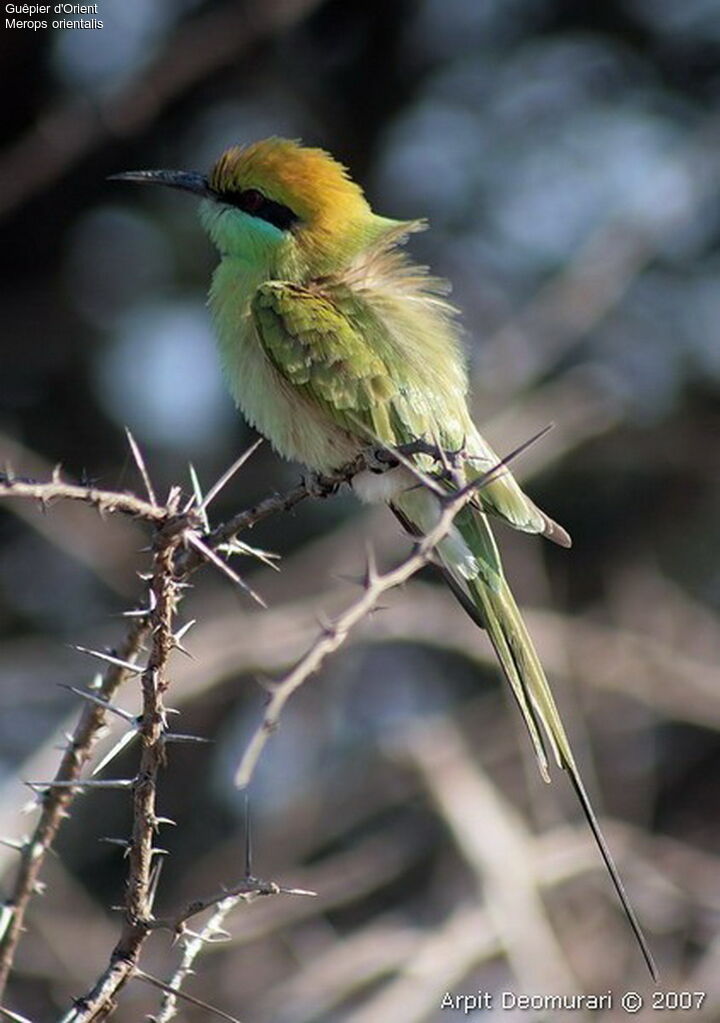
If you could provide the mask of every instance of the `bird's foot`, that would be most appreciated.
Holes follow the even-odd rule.
[[[343,481],[336,477],[328,476],[318,472],[312,472],[308,476],[303,477],[303,481],[311,497],[320,499],[324,499],[337,493]]]
[[[363,454],[363,458],[364,468],[371,472],[376,474],[383,473],[399,465],[400,461],[394,451],[380,446],[374,446],[367,449]]]

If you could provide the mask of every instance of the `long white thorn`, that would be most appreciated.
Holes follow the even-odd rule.
[[[138,729],[136,724],[131,729],[127,730],[93,769],[92,776],[97,775],[123,751],[132,741],[138,734]]]
[[[145,486],[149,500],[153,505],[157,505],[156,497],[143,456],[129,428],[125,426],[125,431],[132,454]]]
[[[18,852],[22,852],[28,843],[28,839],[20,840],[5,838],[0,838],[0,845],[1,845],[14,850]]]
[[[0,1016],[15,1023],[33,1023],[30,1019],[0,1005]]]
[[[209,523],[205,507],[203,494],[195,468],[193,464],[189,462],[189,474],[191,479],[193,490],[193,496],[186,506],[186,512],[194,505],[202,520],[202,524],[204,532],[209,532]]]
[[[157,598],[154,591],[151,588],[148,593],[148,607],[144,608],[132,609],[121,613],[121,616],[129,618],[138,617],[143,617],[147,616],[153,612],[157,604]]]
[[[194,743],[199,744],[213,744],[214,740],[209,738],[182,733],[166,732],[163,738],[165,742],[187,743],[190,744]]]
[[[267,608],[266,602],[229,566],[191,530],[186,530],[185,534],[187,541],[199,551],[205,559],[209,561],[225,574],[242,589],[263,608]]]
[[[205,510],[231,479],[255,452],[263,442],[263,438],[259,438],[242,454],[236,460],[220,477],[207,493],[199,507]]]
[[[274,562],[281,559],[281,555],[274,552],[265,551],[245,543],[236,538],[225,544],[220,545],[218,549],[230,556],[237,554],[255,557],[276,572],[280,572],[280,567]]]
[[[192,619],[187,622],[179,629],[174,634],[173,638],[176,643],[179,643],[189,631],[196,623],[198,619]]]
[[[61,780],[39,781],[27,781],[23,783],[34,791],[43,791],[55,788],[76,789],[87,789],[91,788],[104,789],[129,789],[135,784],[136,778],[131,779],[97,780],[75,780],[69,781]]]
[[[6,903],[0,907],[0,940],[3,938],[13,918],[15,910],[13,906]]]
[[[143,665],[123,660],[113,655],[98,651],[78,645],[70,644],[70,648],[82,653],[136,674],[141,674],[145,670]]]
[[[106,700],[90,692],[86,691],[65,683],[58,683],[58,686],[71,692],[81,698],[101,707],[106,710],[120,717],[127,722],[135,722],[135,716],[129,712],[110,703]],[[72,736],[69,736],[69,741],[72,741]]]

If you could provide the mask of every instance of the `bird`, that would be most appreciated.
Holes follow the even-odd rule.
[[[208,294],[220,359],[232,395],[247,421],[269,440],[279,454],[320,474],[333,473],[376,443],[397,451],[424,438],[443,452],[461,452],[460,465],[445,488],[478,481],[472,500],[459,512],[435,552],[446,581],[466,612],[486,631],[527,728],[542,777],[549,782],[551,759],[568,774],[646,965],[656,983],[658,975],[652,952],[628,897],[584,785],[546,675],[508,583],[491,526],[493,518],[570,548],[569,533],[534,503],[478,431],[468,408],[468,377],[462,352],[459,316],[448,297],[449,285],[409,258],[403,245],[411,235],[427,226],[424,220],[400,221],[376,214],[345,166],[324,150],[289,139],[273,137],[225,150],[208,173],[173,170],[140,170],[111,175],[117,181],[161,185],[199,196],[201,221],[220,256]],[[387,504],[410,535],[425,535],[439,520],[442,502],[432,488],[418,484],[418,474],[428,469],[429,454],[417,454],[381,472],[371,466],[355,474],[351,485],[362,502]]]

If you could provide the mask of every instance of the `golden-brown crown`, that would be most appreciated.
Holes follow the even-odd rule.
[[[350,177],[345,167],[322,149],[305,147],[294,141],[274,137],[243,146],[235,146],[224,152],[213,168],[210,177],[211,187],[220,193],[237,192],[255,188],[269,198],[290,208],[302,221],[315,226],[327,226],[324,222],[331,218],[341,223],[368,215],[369,209],[362,190]]]

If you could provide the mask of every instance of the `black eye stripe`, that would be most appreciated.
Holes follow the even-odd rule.
[[[268,198],[256,189],[249,189],[239,192],[221,192],[217,193],[218,200],[226,204],[238,208],[251,215],[267,221],[281,230],[288,230],[299,218],[289,207]]]

